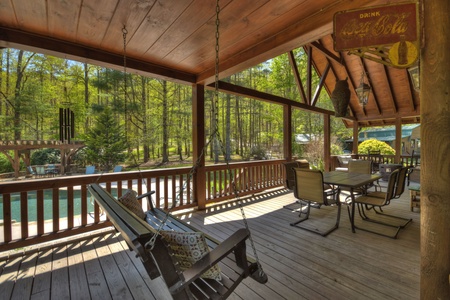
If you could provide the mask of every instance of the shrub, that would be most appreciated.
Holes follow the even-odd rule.
[[[371,151],[376,151],[380,150],[380,153],[384,155],[395,155],[395,150],[390,146],[384,142],[374,139],[370,139],[365,141],[358,145],[358,153],[361,154],[368,154],[370,150]]]
[[[31,158],[31,165],[40,165],[60,163],[61,158],[60,157],[60,152],[58,149],[46,148],[47,149],[42,149],[36,150],[32,153]]]

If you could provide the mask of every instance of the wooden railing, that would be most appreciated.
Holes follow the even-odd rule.
[[[374,163],[383,164],[394,164],[395,160],[395,155],[378,155],[380,156],[372,155],[369,158],[369,154],[351,154],[352,159],[362,159],[366,160],[371,159]],[[420,164],[420,156],[415,156],[411,157],[411,155],[401,155],[399,164],[401,164],[404,166],[416,166]],[[339,167],[344,167],[339,164],[337,157],[339,155],[332,155],[331,158],[331,171]]]
[[[420,160],[420,156],[417,156],[411,157],[411,155],[401,155],[399,164],[401,164],[404,166],[416,166],[419,164]],[[377,156],[371,155],[370,158],[371,159],[375,162],[381,164],[394,164],[395,162],[395,155],[383,155]],[[365,154],[359,154],[355,156],[360,159],[369,159],[369,155]]]
[[[193,181],[191,177],[187,180],[191,168],[171,168],[155,170],[72,176],[6,182],[0,183],[0,252],[6,250],[52,240],[106,227],[111,225],[87,191],[87,186],[95,182],[101,184],[116,197],[120,197],[126,189],[134,189],[139,195],[149,190],[154,190],[153,200],[156,207],[169,208],[175,200],[174,210],[184,209],[197,206],[197,201],[193,197]],[[234,198],[236,194],[229,180],[225,175],[229,170],[233,175],[237,194],[241,196],[261,191],[283,185],[282,160],[265,161],[225,164],[206,166],[206,203],[222,201],[227,199]],[[145,198],[141,203],[145,210],[149,205]]]
[[[284,181],[284,170],[282,167],[283,160],[270,160],[266,161],[248,162],[228,165],[224,164],[210,166],[206,166],[207,202],[215,202],[237,197],[236,196],[235,190],[239,196],[250,195],[268,189],[282,186]],[[234,183],[234,188],[230,178],[230,173]]]

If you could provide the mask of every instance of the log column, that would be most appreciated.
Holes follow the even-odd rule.
[[[450,20],[448,16],[450,9],[450,0],[434,0],[432,1],[422,1],[423,13],[423,32],[420,63],[421,73],[420,77],[421,85],[420,95],[421,103],[421,221],[421,280],[420,287],[421,299],[450,299],[450,186],[449,182],[450,174],[450,37]]]
[[[193,131],[193,163],[195,164],[200,157],[199,165],[193,176],[193,188],[194,200],[197,201],[198,209],[206,209],[206,189],[205,158],[202,154],[202,151],[205,145],[205,112],[204,85],[192,85],[193,100],[192,125]]]
[[[283,144],[284,157],[287,161],[291,161],[292,159],[292,109],[291,105],[284,105],[283,108],[283,136],[284,146]]]

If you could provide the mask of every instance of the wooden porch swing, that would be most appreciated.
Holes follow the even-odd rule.
[[[145,218],[139,216],[128,207],[116,199],[97,183],[88,186],[88,190],[130,247],[141,260],[151,279],[162,276],[171,294],[174,299],[226,299],[245,277],[250,277],[260,283],[265,284],[268,279],[260,264],[243,209],[235,187],[235,196],[238,200],[245,227],[238,230],[224,241],[220,242],[171,215],[171,211],[175,206],[178,199],[174,200],[168,212],[154,206],[151,197],[152,191],[137,198],[149,197],[150,210],[145,213]],[[215,101],[218,102],[219,28],[219,0],[217,0],[216,11],[216,78]],[[177,198],[182,194],[186,184],[191,178],[200,162],[204,152],[203,150],[185,182],[184,186],[180,188]],[[246,240],[250,242],[255,259],[246,256]],[[204,150],[218,133],[218,123],[216,119],[216,128],[211,134],[209,142],[204,146]],[[126,30],[124,26],[124,68],[126,72]],[[228,172],[231,183],[235,186],[231,170],[227,159]],[[219,136],[219,143],[225,154],[225,150]],[[216,118],[218,114],[214,111]],[[191,253],[189,247],[193,248]]]

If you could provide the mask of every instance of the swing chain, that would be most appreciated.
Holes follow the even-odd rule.
[[[216,35],[216,44],[215,48],[216,52],[215,67],[215,92],[214,96],[215,100],[213,105],[215,126],[214,130],[213,135],[217,140],[222,152],[223,153],[227,168],[227,172],[231,183],[234,194],[239,206],[243,221],[245,227],[249,235],[249,239],[256,262],[257,266],[257,270],[260,274],[253,274],[257,277],[262,278],[266,277],[261,264],[260,263],[257,252],[251,233],[245,213],[244,209],[241,202],[233,175],[231,169],[228,156],[220,135],[218,122],[219,120],[218,108],[219,106],[219,36],[220,38],[219,31],[220,20],[219,16],[220,10],[219,0],[217,0],[216,5]]]
[[[219,0],[216,1],[216,31],[215,35],[216,39],[215,52],[215,80],[214,103],[212,107],[215,123],[214,129],[211,133],[210,138],[202,149],[194,166],[191,170],[188,177],[180,191],[177,195],[177,201],[179,196],[183,191],[187,182],[192,176],[196,169],[200,164],[201,159],[204,155],[204,151],[215,138],[217,140],[221,150],[224,155],[227,167],[227,172],[230,179],[233,191],[238,203],[242,217],[244,225],[249,235],[249,239],[255,260],[257,268],[251,275],[256,280],[263,282],[267,281],[267,277],[260,263],[257,252],[249,227],[245,212],[241,202],[231,168],[224,145],[220,136],[218,121],[219,119],[218,109],[219,105],[219,28],[220,22],[219,15],[220,9]],[[156,239],[160,233],[168,218],[171,210],[175,207],[176,201],[174,201],[159,226],[156,232],[145,245],[146,248],[152,250],[155,245]]]

